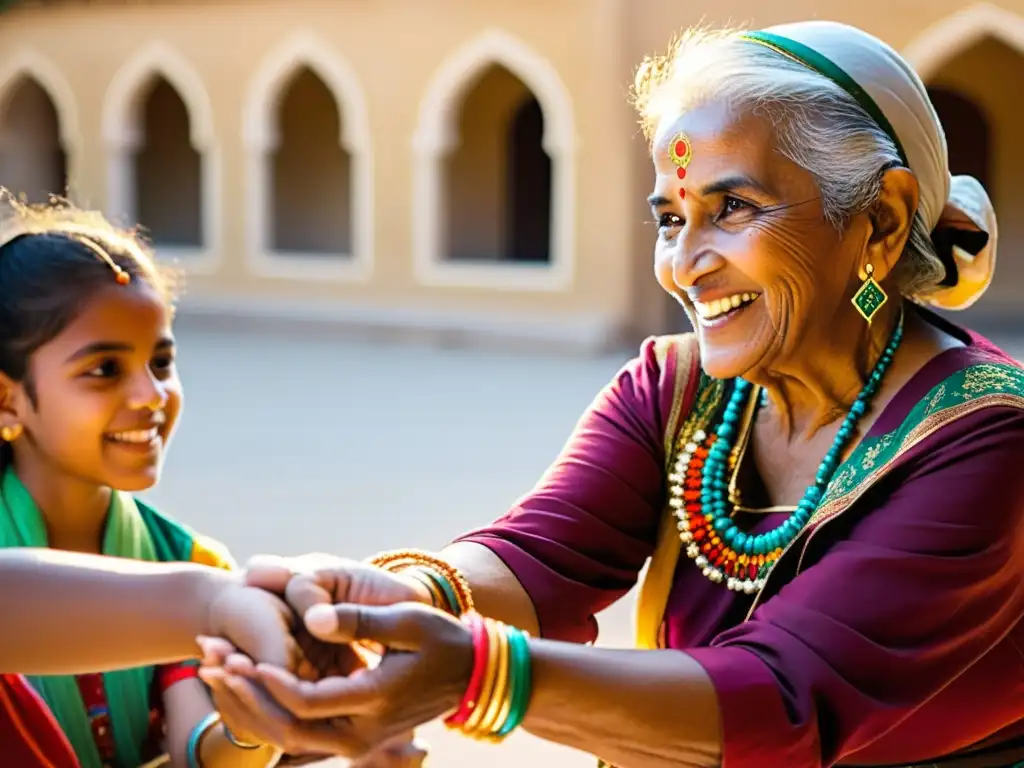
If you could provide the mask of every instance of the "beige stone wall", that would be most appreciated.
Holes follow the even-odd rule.
[[[331,0],[213,0],[209,2],[63,3],[6,13],[0,29],[0,183],[50,188],[66,163],[75,199],[148,226],[164,252],[179,258],[191,271],[188,303],[194,308],[340,318],[352,323],[527,335],[593,346],[620,334],[658,331],[681,322],[651,280],[650,255],[653,234],[644,200],[651,177],[644,147],[625,99],[633,68],[645,52],[663,48],[673,31],[697,21],[767,23],[820,15],[812,0],[792,0],[774,7],[734,0],[695,10],[672,0],[573,0],[510,2],[388,0],[340,4]],[[905,50],[934,83],[966,92],[991,122],[995,196],[1004,219],[1002,280],[989,305],[1012,308],[1024,269],[1013,258],[1022,237],[1015,182],[1020,120],[1011,76],[991,77],[990,72],[1024,71],[1017,51],[1024,48],[1024,0],[977,8],[957,17],[959,0],[926,4],[855,2],[831,3],[831,16],[863,26]],[[517,247],[536,254],[550,197],[550,266],[515,259]],[[531,97],[543,112],[545,163],[528,124]],[[522,116],[522,141],[511,149],[507,135],[514,115]],[[530,237],[511,238],[512,220],[523,214]],[[533,175],[510,177],[512,151]],[[51,135],[61,136],[67,158],[54,151]],[[43,88],[18,87],[28,74]],[[536,184],[549,171],[550,185]]]
[[[202,154],[204,247],[191,255],[190,299],[249,307],[382,318],[392,309],[411,322],[472,325],[475,317],[496,327],[560,326],[578,336],[621,324],[631,308],[623,287],[630,278],[622,257],[631,234],[623,216],[630,160],[612,148],[624,146],[620,92],[602,85],[622,78],[616,47],[617,24],[602,20],[617,10],[618,2],[478,3],[465,0],[425,3],[408,0],[343,5],[325,0],[238,2],[64,5],[8,13],[0,27],[0,68],[47,71],[59,110],[63,107],[74,197],[132,217],[148,211],[154,231],[190,227],[159,219],[152,211],[162,193],[150,193],[143,212],[132,201],[133,154],[145,151],[142,127],[146,93],[157,73],[175,86],[191,113],[192,146]],[[419,126],[429,126],[419,141],[438,144],[430,125],[460,125],[459,98],[494,63],[502,65],[535,94],[544,109],[561,225],[553,222],[554,268],[501,264],[497,270],[466,269],[448,273],[417,262],[417,211],[432,206],[416,196],[426,174],[424,157],[440,149],[414,147]],[[307,104],[295,131],[279,123],[279,101],[302,68],[309,67],[331,89],[342,114],[339,137],[347,156],[319,163],[301,153],[324,138],[314,135],[316,111]],[[502,170],[456,156],[453,185],[461,199],[486,205],[486,184],[499,184]],[[253,186],[276,174],[292,202],[282,206]],[[493,204],[477,225],[495,237],[497,212]],[[323,224],[305,244],[294,232],[312,219]],[[336,181],[346,176],[354,199],[350,212]],[[271,256],[276,235],[288,233],[285,256]],[[451,100],[454,114],[441,120],[424,119]],[[464,177],[467,163],[481,181],[480,195]],[[274,156],[277,138],[296,138],[279,150],[291,163]],[[176,158],[172,186],[186,183]],[[159,176],[159,170],[143,162],[143,177]],[[283,209],[277,227],[272,220],[274,208]]]

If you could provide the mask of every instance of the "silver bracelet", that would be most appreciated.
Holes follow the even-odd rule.
[[[223,733],[226,739],[234,746],[243,750],[254,750],[262,748],[265,745],[259,744],[253,744],[241,741],[236,738],[227,725],[222,722]]]

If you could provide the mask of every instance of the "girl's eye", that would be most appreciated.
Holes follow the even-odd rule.
[[[116,360],[107,360],[102,362],[93,368],[86,372],[86,376],[96,378],[112,378],[117,376],[120,371],[120,366]]]
[[[174,357],[170,355],[163,355],[154,358],[151,362],[151,369],[157,374],[166,374],[173,369],[174,363]]]

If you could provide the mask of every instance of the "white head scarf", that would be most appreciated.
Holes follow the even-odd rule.
[[[743,36],[754,42],[763,44],[836,82],[855,98],[895,142],[910,170],[917,176],[920,189],[919,212],[927,226],[948,274],[941,288],[917,299],[947,309],[964,309],[979,299],[991,282],[996,258],[997,222],[991,202],[980,182],[969,176],[950,177],[945,134],[921,80],[904,59],[886,43],[863,31],[837,22],[815,21],[780,25]]]

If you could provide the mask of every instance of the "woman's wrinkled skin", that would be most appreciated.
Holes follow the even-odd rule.
[[[893,298],[899,292],[888,278],[906,242],[917,201],[917,183],[905,168],[885,172],[881,198],[876,205],[846,222],[841,231],[824,217],[821,197],[813,175],[779,153],[772,123],[754,113],[737,113],[724,104],[710,104],[663,123],[654,141],[655,186],[650,200],[658,228],[654,270],[660,285],[682,303],[699,335],[705,368],[714,378],[742,377],[791,392],[799,386],[814,389],[823,406],[850,403],[863,384],[863,375],[887,340],[900,305],[891,300],[868,327],[850,302],[870,262],[876,278]],[[705,327],[698,319],[693,303],[745,292],[761,294],[757,300],[719,328]],[[682,181],[668,153],[668,144],[681,131],[691,141],[692,157]]]

